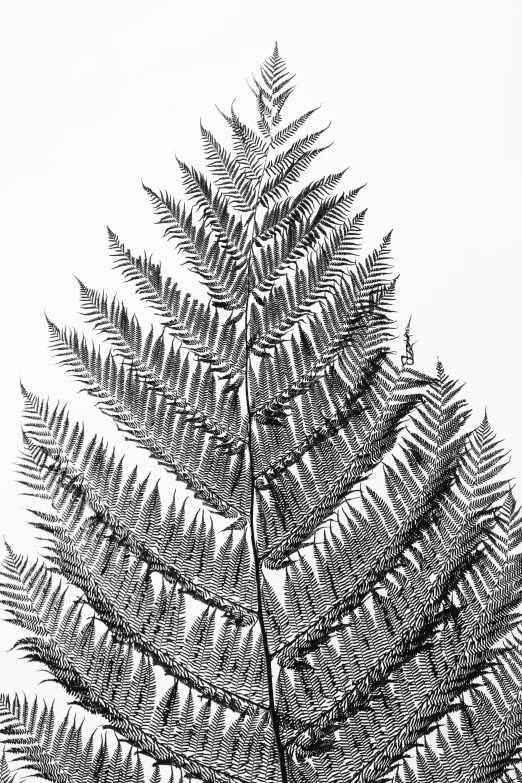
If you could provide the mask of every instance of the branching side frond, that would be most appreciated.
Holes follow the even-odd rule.
[[[324,243],[324,238],[328,239],[337,228],[346,224],[354,200],[360,188],[342,196],[334,196],[322,201],[317,211],[307,218],[298,213],[301,219],[290,222],[287,229],[270,236],[268,245],[259,247],[259,260],[254,263],[255,279],[254,298],[263,303],[262,295],[273,290],[275,286],[289,270],[297,266],[303,259],[308,260],[314,251],[319,251]]]
[[[250,571],[249,556],[244,547],[232,547],[230,538],[216,553],[216,541],[212,528],[194,518],[187,529],[184,506],[177,510],[174,497],[165,516],[159,515],[157,499],[153,504],[146,494],[148,479],[138,484],[136,470],[123,480],[122,462],[117,463],[104,444],[95,438],[84,446],[84,433],[77,425],[70,431],[65,411],[57,408],[51,412],[30,394],[27,403],[29,424],[26,431],[27,448],[22,471],[30,480],[31,494],[50,500],[58,511],[67,503],[67,518],[74,526],[87,503],[94,513],[92,523],[107,529],[131,554],[147,563],[148,567],[179,586],[193,597],[219,609],[240,624],[252,622],[256,616],[252,601],[251,576],[245,580],[245,571]]]
[[[187,357],[183,360],[179,349],[175,350],[173,344],[168,350],[162,335],[155,338],[152,329],[144,339],[137,317],[129,317],[126,307],[115,297],[109,305],[107,296],[85,286],[80,281],[80,298],[83,312],[87,320],[110,344],[113,355],[122,357],[140,379],[146,381],[150,388],[164,397],[179,414],[214,437],[223,447],[233,453],[242,450],[246,444],[245,436],[232,429],[241,418],[240,399],[223,388],[216,406],[216,381],[210,365],[203,374],[196,372],[191,379]]]
[[[241,714],[256,714],[267,710],[260,688],[262,671],[254,670],[241,682],[232,668],[233,652],[252,648],[252,632],[242,641],[240,627],[224,624],[216,643],[212,637],[216,622],[215,613],[207,609],[195,619],[187,633],[185,627],[185,605],[183,594],[173,586],[163,583],[157,595],[153,586],[150,571],[107,537],[73,534],[64,527],[63,522],[57,518],[38,526],[53,534],[48,558],[66,579],[80,589],[89,606],[110,631],[114,642],[130,645],[154,664],[160,666],[167,675],[197,691],[201,696]],[[50,629],[59,630],[66,592],[54,586],[51,569],[41,563],[29,565],[28,560],[16,555],[8,545],[0,589],[2,603],[10,615],[10,621],[41,636],[49,635]]]
[[[97,399],[100,410],[114,420],[119,429],[125,433],[126,437],[148,451],[155,460],[172,472],[198,497],[223,516],[244,518],[243,498],[248,491],[244,481],[239,483],[236,499],[232,495],[235,488],[229,475],[234,463],[243,461],[243,452],[232,455],[214,448],[202,429],[176,415],[175,408],[167,403],[165,397],[159,395],[130,368],[116,363],[112,355],[103,358],[99,349],[89,347],[84,338],[80,339],[76,331],[59,330],[53,323],[49,322],[52,351],[74,379],[81,382],[88,394]],[[192,456],[188,461],[184,456],[188,450]]]
[[[434,571],[443,584],[463,553],[460,535],[465,533],[473,543],[477,524],[488,525],[491,520],[489,506],[485,510],[485,519],[481,518],[482,467],[496,450],[491,447],[491,431],[471,463],[466,455],[467,437],[459,433],[469,414],[461,400],[454,400],[458,390],[439,366],[437,378],[412,416],[412,422],[417,429],[429,424],[422,438],[412,427],[409,439],[403,439],[405,462],[395,459],[396,469],[386,466],[385,481],[389,500],[385,500],[368,485],[361,497],[362,509],[349,503],[343,521],[338,517],[336,528],[325,540],[324,547],[314,549],[317,573],[325,575],[319,587],[313,582],[308,591],[315,594],[323,609],[315,614],[312,622],[305,621],[293,640],[276,653],[281,664],[285,665],[325,641],[347,611],[355,610],[388,573],[393,574],[404,554],[442,514],[441,523],[435,527],[437,537],[442,536],[446,555],[441,553],[438,566]],[[453,492],[447,508],[440,505],[453,483],[458,465],[458,476],[469,475],[471,483],[462,499]],[[484,437],[481,429],[472,439]],[[493,485],[492,491],[501,491]],[[301,570],[298,563],[293,567]]]
[[[192,167],[178,160],[182,175],[182,181],[189,199],[193,202],[205,221],[205,225],[213,231],[219,244],[225,251],[226,265],[239,269],[245,265],[245,246],[247,238],[244,225],[236,216],[229,211],[226,200],[212,189],[211,185],[202,174]]]
[[[144,185],[144,189],[149,196],[156,215],[160,218],[157,224],[165,226],[164,237],[175,240],[177,248],[183,253],[191,267],[202,279],[204,284],[209,290],[212,302],[215,306],[228,310],[244,310],[244,289],[243,272],[229,263],[230,259],[227,249],[223,249],[217,240],[212,241],[203,222],[198,228],[191,214],[181,202],[176,202],[166,192],[157,194],[150,188]]]
[[[214,371],[222,373],[224,377],[242,377],[242,355],[244,351],[243,345],[237,338],[233,323],[220,330],[217,310],[212,314],[210,307],[200,303],[188,294],[182,297],[177,285],[169,278],[163,280],[160,267],[148,258],[134,257],[119,240],[116,234],[109,229],[110,248],[115,259],[115,267],[121,269],[125,279],[135,282],[138,295],[161,317],[164,327],[198,358],[210,364]]]
[[[13,697],[2,694],[0,698],[0,736],[11,754],[19,761],[25,762],[21,767],[52,783],[91,783],[111,777],[116,783],[123,783],[139,772],[143,781],[143,769],[140,759],[128,753],[125,764],[120,743],[114,759],[121,763],[117,766],[111,763],[105,739],[97,742],[93,734],[84,741],[81,722],[70,711],[58,725],[54,707],[37,698],[30,704],[25,695],[21,698],[17,695]]]
[[[222,147],[211,132],[200,126],[203,143],[203,147],[208,168],[213,176],[217,188],[220,194],[229,202],[230,206],[240,212],[250,213],[254,204],[254,188],[252,182],[237,160]]]
[[[350,419],[343,433],[346,439],[336,438],[337,454],[331,447],[324,451],[319,461],[308,471],[302,461],[298,463],[301,491],[296,487],[297,493],[288,486],[289,477],[285,475],[273,483],[272,489],[276,499],[289,509],[288,530],[281,538],[262,552],[263,563],[269,568],[281,568],[288,564],[288,556],[299,550],[305,542],[339,506],[357,483],[369,475],[375,466],[393,446],[397,438],[399,425],[417,404],[418,396],[415,382],[402,370],[393,373],[391,369],[385,376],[383,372],[381,389],[372,389],[373,397],[363,411],[356,426],[357,419]],[[327,441],[316,448],[320,454]]]

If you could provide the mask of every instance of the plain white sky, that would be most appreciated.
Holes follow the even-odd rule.
[[[289,102],[287,116],[321,104],[320,123],[333,121],[327,137],[335,143],[313,170],[318,176],[350,166],[344,181],[346,189],[368,182],[357,202],[369,208],[364,250],[369,251],[393,227],[393,254],[399,275],[398,319],[401,330],[411,313],[417,366],[430,372],[440,356],[449,374],[466,382],[466,393],[478,424],[486,405],[491,422],[512,453],[511,476],[522,476],[522,410],[520,404],[520,283],[521,147],[522,5],[520,1],[446,0],[419,2],[384,0],[208,2],[93,0],[88,3],[29,0],[3,4],[0,13],[0,152],[1,246],[3,255],[2,346],[1,532],[22,551],[32,544],[10,468],[20,443],[18,378],[37,393],[71,400],[72,410],[94,423],[89,404],[54,367],[48,353],[43,309],[59,324],[83,324],[77,312],[77,274],[86,284],[131,295],[111,266],[105,239],[108,223],[134,251],[151,250],[178,276],[171,247],[162,243],[140,182],[179,193],[175,154],[185,161],[201,164],[199,118],[224,141],[227,129],[214,105],[227,109],[234,97],[239,115],[251,116],[252,100],[246,81],[270,53],[276,40],[300,87]],[[34,687],[39,675],[12,653],[1,658],[0,691]],[[0,656],[16,635],[0,632]],[[113,426],[99,425],[114,438]]]

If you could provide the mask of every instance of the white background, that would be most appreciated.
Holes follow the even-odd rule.
[[[135,252],[154,251],[174,276],[186,281],[187,271],[176,266],[172,247],[164,244],[139,181],[180,194],[175,156],[201,166],[199,118],[224,142],[228,131],[214,104],[227,111],[234,97],[238,113],[250,119],[253,106],[246,80],[270,54],[276,39],[299,87],[287,105],[287,119],[321,103],[320,122],[332,124],[326,136],[334,143],[310,172],[314,177],[350,166],[343,183],[347,189],[368,182],[358,199],[358,208],[369,207],[365,243],[366,253],[393,227],[393,256],[399,280],[397,321],[401,331],[411,313],[418,369],[432,371],[439,356],[449,374],[466,382],[465,393],[475,412],[470,424],[478,424],[487,405],[489,419],[511,453],[510,476],[522,476],[522,410],[520,406],[520,307],[521,123],[520,108],[522,3],[482,0],[290,2],[269,0],[181,2],[92,0],[88,3],[31,0],[3,3],[0,22],[1,290],[2,422],[1,453],[1,533],[22,552],[34,546],[11,469],[20,443],[19,375],[33,391],[71,402],[71,410],[116,441],[115,427],[92,414],[90,404],[56,369],[48,354],[44,310],[59,324],[83,325],[77,309],[77,274],[86,284],[131,296],[111,267],[106,240],[107,222]],[[16,636],[2,625],[0,690],[33,689],[40,677],[33,665],[18,663],[16,653],[2,655]]]

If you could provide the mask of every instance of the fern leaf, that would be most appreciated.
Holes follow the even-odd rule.
[[[219,191],[230,203],[232,207],[241,212],[251,213],[254,201],[254,193],[251,180],[246,175],[238,161],[229,154],[217,141],[213,135],[201,125],[201,133],[205,155],[209,169],[215,178],[216,185]]]
[[[266,182],[262,186],[260,190],[260,205],[266,207],[289,193],[290,186],[295,183],[312,162],[325,148],[314,148],[315,143],[326,129],[317,131],[293,143],[289,149],[279,154],[265,169]]]
[[[320,495],[314,489],[314,502],[303,512],[295,514],[289,525],[288,533],[261,554],[265,566],[279,568],[287,564],[288,556],[299,549],[306,540],[336,509],[352,489],[355,483],[361,480],[394,444],[397,433],[397,426],[413,408],[418,398],[414,395],[403,396],[410,389],[410,382],[399,372],[395,377],[391,374],[386,379],[388,383],[383,388],[373,411],[369,407],[363,414],[367,421],[364,440],[359,443],[359,437],[355,429],[351,434],[347,429],[347,438],[352,450],[351,456],[347,447],[344,456],[345,461],[340,474],[333,479],[329,477],[327,489]]]
[[[50,440],[60,436],[52,432],[45,447],[28,439],[27,457],[22,472],[31,464],[38,481],[32,494],[50,500],[54,508],[63,514],[68,528],[73,530],[80,520],[86,505],[94,511],[87,537],[79,540],[80,550],[87,549],[87,559],[104,547],[105,528],[133,555],[146,563],[149,569],[157,572],[196,599],[220,609],[239,624],[249,624],[255,620],[255,611],[251,599],[251,578],[238,587],[237,578],[226,578],[212,589],[212,580],[203,580],[197,565],[205,553],[208,559],[204,566],[207,571],[214,569],[218,558],[223,569],[240,558],[236,547],[228,553],[222,549],[215,554],[213,531],[193,520],[186,534],[197,535],[198,545],[193,547],[194,558],[191,566],[187,561],[184,550],[185,520],[184,506],[177,512],[174,498],[164,518],[157,518],[154,531],[150,523],[150,503],[157,490],[147,499],[145,495],[147,481],[137,485],[136,474],[131,474],[124,483],[119,465],[115,472],[114,481],[103,481],[111,477],[104,447],[93,440],[88,445],[80,460],[75,451],[77,439],[81,443],[84,439],[74,433],[68,444],[59,450],[50,448]],[[32,524],[54,535],[62,536],[55,517],[38,516],[39,521]],[[135,515],[134,522],[129,522],[127,514],[130,508]],[[246,553],[241,549],[243,571],[244,575]]]
[[[460,459],[460,472],[476,477],[492,451],[488,447],[484,454],[479,450],[476,463],[469,466],[465,454],[466,438],[458,433],[468,417],[463,413],[464,403],[454,403],[455,389],[439,365],[437,379],[428,393],[423,406],[418,407],[412,420],[418,425],[429,421],[429,439],[424,440],[425,465],[421,467],[414,457],[415,451],[409,452],[405,463],[397,462],[397,472],[390,467],[386,469],[386,483],[391,502],[387,503],[368,487],[368,494],[362,497],[362,508],[349,507],[354,519],[346,518],[347,527],[341,526],[339,534],[328,539],[328,559],[317,553],[316,563],[319,570],[328,569],[328,580],[332,584],[323,603],[331,608],[315,617],[287,648],[280,661],[291,660],[290,651],[314,649],[314,638],[322,640],[342,617],[345,611],[356,608],[373,587],[388,571],[393,569],[404,550],[413,543],[412,536],[419,536],[423,527],[433,522],[433,503],[439,503],[443,491],[451,486]],[[471,491],[465,505],[456,497],[447,510],[439,511],[449,532],[459,522],[456,531],[463,530],[466,536],[477,536],[475,526],[480,520],[480,505],[475,509],[476,495]],[[443,584],[455,565],[455,555],[461,555],[463,542],[457,535],[452,557],[453,537],[448,534],[445,553],[440,555],[440,562],[434,569]],[[371,545],[365,524],[368,517],[372,522]],[[398,502],[400,492],[409,498],[404,507]],[[346,603],[343,597],[343,581],[351,598]],[[481,523],[487,527],[491,519],[490,512]],[[411,443],[419,443],[411,432]],[[482,487],[474,489],[479,498]],[[379,563],[377,570],[367,566]],[[334,577],[335,573],[344,575],[341,579]],[[473,523],[467,518],[472,514]]]
[[[162,336],[155,341],[149,336],[144,345],[139,325],[135,318],[130,319],[124,306],[115,298],[109,306],[106,295],[101,295],[93,289],[88,288],[80,282],[81,302],[83,311],[88,321],[111,345],[113,355],[122,357],[140,379],[145,380],[150,387],[163,396],[182,415],[206,432],[210,434],[232,453],[236,453],[245,447],[246,442],[244,437],[228,429],[230,413],[224,422],[217,421],[205,411],[209,395],[209,386],[214,382],[210,368],[208,378],[197,388],[197,405],[188,402],[188,375],[181,374],[181,359],[172,349],[166,352]],[[225,401],[230,400],[230,396],[224,392]]]
[[[273,139],[273,145],[278,146],[288,141],[302,126],[311,115],[317,111],[317,107],[316,109],[309,110],[298,118],[287,125],[287,126],[276,133]]]
[[[326,441],[331,441],[354,420],[363,413],[365,395],[382,367],[384,356],[371,357],[369,362],[361,351],[356,375],[353,379],[352,383],[348,383],[332,370],[329,374],[324,376],[324,387],[316,387],[317,395],[310,395],[303,399],[301,409],[293,398],[290,402],[291,415],[296,437],[282,438],[283,443],[270,443],[271,451],[277,455],[255,475],[256,486],[261,489],[269,488],[271,482],[281,476],[294,464],[300,462],[305,455],[317,448]],[[289,428],[259,426],[258,434],[261,441],[265,436],[269,441],[274,433],[276,442],[278,433],[287,434]],[[326,401],[326,407],[321,405]],[[325,399],[322,399],[323,390]]]
[[[263,161],[266,156],[267,150],[267,144],[253,131],[244,124],[241,121],[235,112],[232,104],[230,112],[230,116],[220,112],[224,118],[228,123],[232,130],[233,146],[236,153],[236,160],[248,180],[254,183],[258,183],[262,174],[263,168]]]
[[[262,313],[263,326],[260,331],[262,336],[255,341],[253,348],[254,352],[263,352],[277,345],[288,331],[313,313],[312,307],[327,298],[328,294],[335,292],[335,286],[346,273],[350,257],[354,255],[358,247],[356,240],[359,236],[365,212],[360,212],[354,219],[332,234],[327,241],[309,258],[306,270],[298,270],[293,282],[287,278],[285,287],[272,288],[263,308]]]
[[[14,783],[15,779],[15,775],[11,772],[5,756],[5,749],[4,749],[1,756],[0,761],[0,783]]]
[[[0,697],[0,734],[10,753],[17,757],[18,761],[24,762],[22,769],[26,769],[54,783],[93,783],[97,779],[93,762],[94,741],[92,737],[84,744],[81,726],[77,725],[76,719],[69,712],[56,729],[54,705],[49,706],[36,698],[30,707],[25,696],[21,699],[17,696],[12,698],[2,693]],[[108,765],[106,757],[100,765],[104,772],[108,772]]]
[[[199,759],[190,741],[179,751],[168,738],[169,725],[164,724],[166,730],[158,731],[158,712],[165,714],[164,702],[154,707],[155,676],[149,662],[142,655],[137,670],[129,677],[132,667],[131,650],[113,642],[107,632],[95,643],[91,620],[81,626],[81,615],[75,606],[63,615],[60,625],[60,639],[50,628],[46,637],[30,637],[20,640],[16,645],[30,658],[44,663],[56,679],[87,709],[110,719],[112,726],[131,744],[141,752],[154,757],[161,763],[174,765],[211,783],[220,783],[249,780],[239,775],[235,775],[221,765],[216,769],[206,762],[202,748]],[[175,722],[182,728],[183,711]],[[126,686],[123,690],[119,685],[123,676]]]
[[[302,258],[309,258],[310,253],[319,248],[323,237],[340,225],[344,224],[356,196],[360,189],[356,189],[345,195],[324,200],[315,214],[309,220],[290,222],[280,235],[276,233],[272,238],[272,243],[265,248],[261,247],[254,291],[258,296],[273,289],[274,285],[293,267],[297,265]]]
[[[214,489],[212,480],[217,483],[218,474],[226,471],[228,455],[210,449],[208,443],[201,456],[195,451],[195,462],[206,461],[206,475],[211,476],[211,480],[199,476],[199,464],[187,467],[170,443],[172,435],[178,436],[174,441],[183,444],[180,428],[184,427],[185,442],[197,443],[202,433],[190,423],[174,422],[175,413],[171,407],[166,405],[165,398],[157,398],[147,384],[139,381],[133,372],[122,365],[118,366],[110,354],[104,362],[99,352],[90,349],[84,341],[80,342],[76,332],[61,331],[49,321],[52,349],[75,379],[81,381],[89,394],[99,400],[99,408],[112,418],[128,437],[150,452],[151,456],[170,470],[193,491],[196,497],[200,497],[219,513],[229,517],[244,517],[243,513],[236,505],[233,499]]]
[[[0,696],[0,731],[8,752],[35,774],[57,783],[160,783],[168,771],[171,783],[194,779],[215,783],[497,783],[520,779],[522,646],[519,597],[522,584],[522,517],[503,474],[507,459],[487,419],[467,432],[470,411],[439,361],[433,378],[416,369],[409,320],[402,349],[394,350],[396,277],[391,266],[391,232],[374,251],[359,259],[364,211],[351,212],[360,188],[336,193],[343,172],[301,183],[320,152],[324,130],[300,132],[316,109],[282,121],[295,82],[276,46],[250,82],[256,113],[253,128],[241,120],[233,104],[225,118],[232,141],[231,153],[201,125],[206,172],[178,160],[187,203],[144,186],[166,235],[206,289],[204,302],[184,293],[147,255],[136,257],[109,231],[115,265],[160,322],[145,331],[126,305],[80,283],[82,310],[102,346],[91,344],[75,330],[49,324],[53,354],[123,434],[185,485],[198,509],[171,497],[165,509],[163,480],[141,479],[103,438],[89,438],[66,410],[25,391],[23,449],[16,468],[44,558],[33,562],[7,545],[0,581],[0,599],[9,621],[29,633],[14,645],[28,660],[41,663],[79,709],[96,714],[104,723],[100,739],[84,741],[79,720],[70,712],[58,726],[52,705]],[[14,783],[3,754],[0,760],[0,782]]]
[[[227,256],[237,269],[244,265],[244,247],[246,238],[242,223],[237,221],[233,215],[229,214],[226,202],[223,198],[213,192],[211,186],[202,174],[178,159],[178,164],[182,172],[182,181],[188,196],[200,211],[206,223],[214,232],[219,243],[225,250]],[[238,235],[237,244],[234,238]]]
[[[164,585],[158,597],[154,596],[149,572],[143,570],[141,561],[131,562],[127,555],[108,538],[91,536],[88,542],[74,538],[59,525],[53,528],[55,539],[53,543],[53,561],[69,582],[81,589],[87,601],[118,641],[132,644],[136,650],[146,655],[156,665],[162,667],[165,673],[200,693],[204,697],[236,712],[258,711],[267,708],[263,703],[245,695],[250,690],[248,681],[241,683],[242,687],[237,693],[233,688],[216,686],[215,681],[203,675],[204,669],[188,647],[183,634],[185,606],[182,593],[172,585]],[[228,657],[231,652],[230,646],[220,643],[213,654]],[[149,593],[153,595],[149,602],[142,599]],[[176,628],[176,637],[172,638],[170,629]],[[239,639],[237,625],[235,638]]]
[[[184,253],[193,270],[202,278],[204,285],[208,287],[214,305],[229,310],[243,310],[244,304],[241,294],[243,287],[240,271],[234,275],[237,270],[227,262],[228,256],[221,251],[219,244],[210,242],[203,226],[198,229],[193,221],[191,213],[187,212],[181,202],[177,203],[166,193],[157,194],[144,184],[144,188],[151,200],[155,214],[160,217],[158,224],[166,226],[164,236],[175,240],[178,248]]]
[[[386,343],[389,337],[389,317],[386,307],[386,296],[393,292],[393,287],[382,288],[378,296],[368,298],[361,303],[355,299],[351,288],[342,279],[332,302],[325,303],[323,310],[323,322],[316,317],[309,320],[310,334],[300,330],[301,347],[296,352],[301,355],[300,364],[281,361],[284,345],[275,346],[274,360],[284,368],[274,383],[269,385],[261,400],[254,406],[253,411],[257,419],[271,421],[281,420],[288,402],[312,390],[326,370],[338,362],[349,377],[357,372],[353,365],[361,353],[361,348],[364,357],[375,357],[389,351]],[[299,367],[297,373],[291,364]],[[285,363],[289,368],[289,372],[285,372]]]
[[[125,279],[136,282],[138,294],[159,314],[165,327],[202,361],[208,362],[215,371],[242,376],[240,358],[243,347],[235,341],[234,329],[223,330],[216,338],[217,345],[208,344],[206,337],[217,333],[218,316],[211,320],[209,308],[203,309],[203,314],[198,307],[198,302],[187,295],[182,300],[177,286],[172,284],[170,279],[163,281],[159,265],[152,263],[148,258],[134,257],[119,240],[116,234],[109,229],[110,247],[116,260],[115,267],[122,269]]]
[[[259,229],[253,233],[252,245],[259,247],[277,234],[281,235],[285,231],[292,232],[292,226],[295,234],[295,224],[312,218],[314,211],[321,202],[323,198],[337,186],[345,172],[344,171],[337,174],[326,176],[306,186],[293,198],[288,198],[281,202],[277,202],[264,213]],[[256,257],[251,261],[256,264]]]

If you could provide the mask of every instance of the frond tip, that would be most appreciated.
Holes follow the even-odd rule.
[[[14,774],[10,769],[6,759],[5,748],[2,749],[2,754],[0,758],[0,783],[15,783],[16,778]]]

